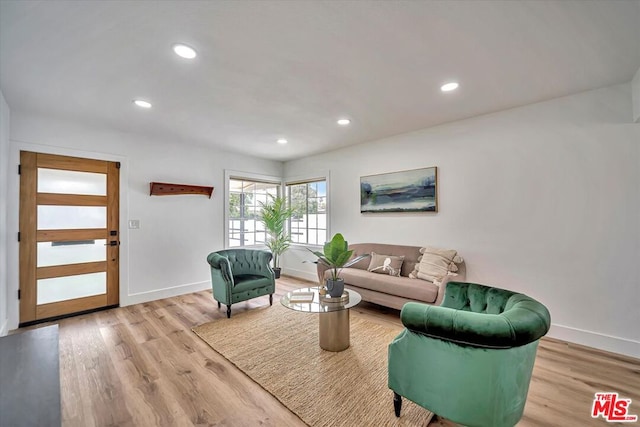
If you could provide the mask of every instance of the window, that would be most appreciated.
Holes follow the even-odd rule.
[[[287,184],[287,195],[289,203],[294,209],[294,213],[290,221],[290,232],[293,243],[316,245],[321,245],[325,243],[327,239],[327,211],[326,206],[327,194],[327,190],[326,180],[321,180]]]
[[[279,193],[280,187],[279,183],[269,182],[264,182],[240,178],[229,178],[229,182],[228,243],[228,247],[238,247],[264,244],[266,240],[266,234],[263,224],[257,218],[261,208],[261,203],[266,203],[269,195],[276,197]]]

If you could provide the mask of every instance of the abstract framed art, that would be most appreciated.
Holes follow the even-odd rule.
[[[360,177],[361,213],[374,212],[437,212],[437,166],[419,169]]]

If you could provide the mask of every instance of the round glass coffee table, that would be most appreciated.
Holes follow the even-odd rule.
[[[282,305],[290,309],[306,313],[319,313],[319,344],[321,348],[328,351],[337,352],[345,350],[350,346],[350,328],[349,309],[357,305],[361,300],[360,294],[352,290],[345,289],[341,298],[330,298],[328,294],[324,296],[319,294],[317,287],[297,289],[287,293],[281,299]]]

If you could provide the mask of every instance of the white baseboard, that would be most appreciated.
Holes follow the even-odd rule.
[[[561,325],[553,324],[548,334],[549,337],[556,338],[561,340],[575,343],[636,358],[640,358],[640,342],[620,337],[613,336]]]
[[[7,335],[8,331],[8,319],[4,319],[0,327],[0,337]]]
[[[308,272],[307,271],[282,267],[282,274],[294,277],[311,281],[315,283],[319,280],[317,274]]]
[[[204,290],[211,289],[211,282],[207,280],[207,281],[198,282],[189,284],[185,284],[172,287],[138,293],[130,294],[125,297],[125,301],[123,301],[121,297],[120,306],[125,306],[152,301],[176,296],[200,291]]]

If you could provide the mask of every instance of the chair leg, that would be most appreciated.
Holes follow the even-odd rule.
[[[396,417],[400,417],[401,410],[402,404],[402,398],[398,393],[394,392],[394,396],[393,400],[395,415]]]
[[[230,318],[231,316],[231,305],[227,305],[227,318]]]
[[[220,310],[221,306],[221,304],[218,300],[217,302],[218,307]]]
[[[270,294],[269,297],[270,306],[274,305],[273,304],[273,294]]]

